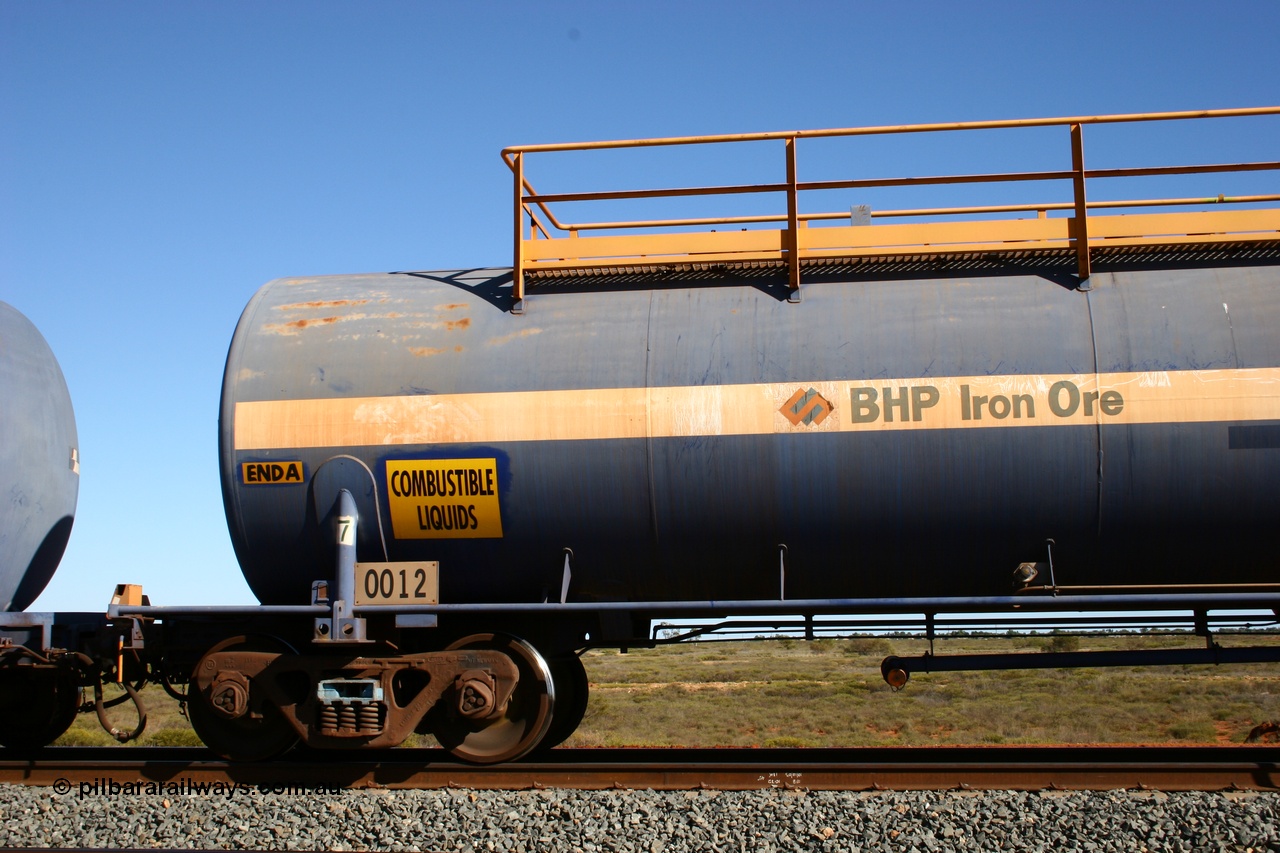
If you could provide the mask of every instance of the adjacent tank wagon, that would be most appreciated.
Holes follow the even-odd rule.
[[[57,360],[43,336],[25,316],[8,304],[0,301],[0,480],[4,484],[3,510],[0,514],[0,611],[21,611],[33,602],[51,579],[66,548],[75,515],[79,483],[79,450],[74,414],[68,389]]]
[[[30,617],[22,611],[36,599],[53,576],[67,545],[76,512],[79,481],[79,445],[71,401],[62,371],[46,340],[21,311],[0,301],[0,488],[4,489],[0,514],[0,745],[42,745],[60,736],[71,724],[80,705],[79,674],[73,667],[55,665],[44,655],[29,656],[13,647],[26,641],[42,649],[54,644],[51,615]],[[59,631],[58,644],[76,645]]]

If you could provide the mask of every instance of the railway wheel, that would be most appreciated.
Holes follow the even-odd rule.
[[[546,734],[538,746],[539,750],[550,749],[563,743],[574,732],[581,722],[587,709],[589,688],[588,678],[580,657],[572,654],[547,659],[555,689],[555,702],[551,723]]]
[[[549,665],[535,649],[523,640],[503,634],[477,634],[460,639],[449,646],[448,650],[470,649],[503,652],[517,665],[519,677],[506,705],[486,719],[467,718],[459,709],[460,699],[452,685],[444,694],[432,720],[432,732],[443,747],[460,760],[476,764],[492,764],[516,759],[528,753],[543,740],[552,722],[555,699],[554,679]]]
[[[278,756],[292,748],[299,740],[298,734],[276,707],[254,694],[252,679],[236,679],[233,683],[246,682],[248,690],[241,700],[249,709],[234,718],[215,704],[215,697],[209,694],[214,690],[201,690],[196,687],[196,677],[207,656],[227,651],[295,653],[289,645],[275,637],[259,636],[233,637],[216,645],[198,662],[188,690],[188,715],[193,728],[202,742],[221,757],[233,761],[260,761]],[[227,702],[219,698],[218,704],[225,706]],[[229,692],[237,689],[228,685]]]
[[[0,721],[0,745],[17,749],[31,749],[46,746],[67,731],[75,719],[81,704],[81,693],[77,677],[73,671],[64,669],[52,670],[27,666],[14,666],[0,671]]]

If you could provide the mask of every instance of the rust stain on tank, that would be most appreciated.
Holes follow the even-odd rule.
[[[287,326],[302,329],[312,325],[327,325],[339,322],[340,318],[335,316],[313,320],[303,319],[284,324]]]
[[[514,340],[527,337],[541,333],[543,329],[536,327],[524,329],[518,332],[504,336],[492,338],[486,342],[486,346],[499,346],[510,342]]]
[[[445,311],[446,310],[456,310],[468,307],[466,303],[453,303],[445,305],[438,306],[437,310]]]
[[[286,335],[297,335],[300,331],[317,326],[330,325],[353,318],[349,317],[332,316],[318,319],[301,319],[285,323],[273,324],[264,324],[262,328],[264,332]]]
[[[276,310],[286,311],[308,309],[330,308],[337,307],[351,307],[363,305],[368,303],[369,299],[362,299],[360,300],[341,300],[304,302],[275,306]]]
[[[410,347],[409,350],[414,356],[423,357],[433,356],[445,352],[445,348],[425,347]],[[460,345],[453,347],[454,353],[460,353],[464,351],[464,347]]]
[[[340,316],[326,316],[317,320],[294,320],[293,323],[286,323],[283,325],[292,325],[293,328],[300,329],[304,329],[311,325],[331,325],[342,319]]]
[[[445,326],[446,330],[462,330],[468,328],[471,322],[470,318],[464,318],[454,321],[446,321]]]

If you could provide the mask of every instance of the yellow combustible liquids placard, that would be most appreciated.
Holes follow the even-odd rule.
[[[503,536],[499,501],[497,464],[494,458],[472,459],[392,460],[386,462],[388,500],[395,539],[468,538],[499,538]]]

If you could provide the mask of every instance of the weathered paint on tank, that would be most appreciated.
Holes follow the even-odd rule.
[[[361,508],[360,560],[439,560],[441,601],[539,601],[559,594],[564,548],[574,553],[571,599],[651,600],[776,598],[780,593],[778,544],[785,544],[787,598],[1007,594],[1017,563],[1044,559],[1050,537],[1059,585],[1275,581],[1277,561],[1265,539],[1280,503],[1274,484],[1280,476],[1280,275],[1272,265],[1095,273],[1086,291],[1031,274],[806,283],[799,305],[752,283],[578,292],[550,289],[535,293],[520,316],[508,313],[508,270],[283,279],[263,287],[246,309],[228,355],[221,425],[222,474],[229,524],[246,579],[264,603],[300,602],[330,567],[321,526],[340,487],[351,489]]]
[[[21,611],[34,601],[52,577],[65,550],[74,519],[79,485],[78,441],[72,405],[63,374],[49,346],[34,325],[13,307],[0,301],[0,488],[4,488],[0,516],[0,611]]]

